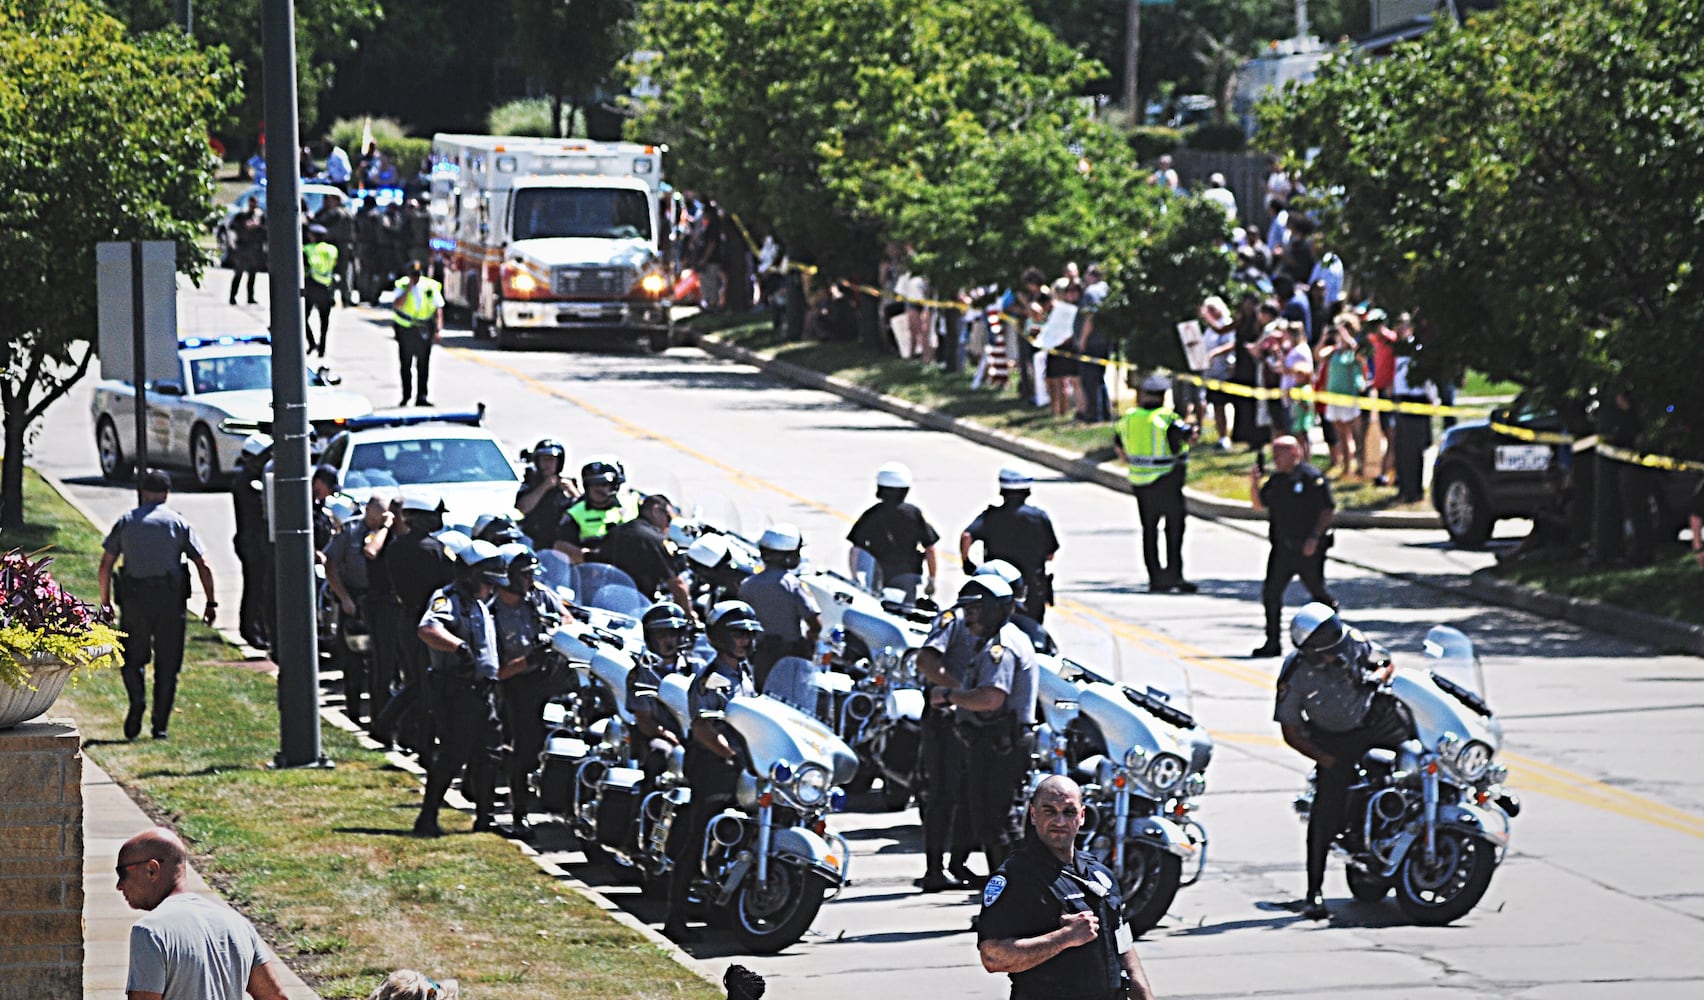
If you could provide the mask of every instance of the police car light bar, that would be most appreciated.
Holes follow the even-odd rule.
[[[179,337],[179,349],[185,349],[212,346],[230,346],[238,344],[260,344],[267,345],[271,343],[270,333],[250,333],[248,334],[230,334],[215,336]]]
[[[342,430],[356,430],[389,427],[401,427],[432,423],[448,423],[476,427],[481,426],[486,408],[485,403],[480,403],[475,411],[446,411],[389,415],[377,414],[337,419],[327,422]]]

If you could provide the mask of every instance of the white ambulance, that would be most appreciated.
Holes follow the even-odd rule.
[[[443,282],[448,306],[468,312],[476,336],[495,337],[501,347],[512,347],[529,335],[558,341],[586,331],[626,331],[638,334],[652,351],[671,344],[674,276],[668,253],[669,208],[662,177],[664,147],[621,142],[454,134],[434,136],[431,200],[433,267]]]

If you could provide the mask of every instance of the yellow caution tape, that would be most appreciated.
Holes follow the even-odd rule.
[[[1288,398],[1293,401],[1331,405],[1354,406],[1371,411],[1389,411],[1419,415],[1470,417],[1480,417],[1486,415],[1483,408],[1449,406],[1441,404],[1409,402],[1316,390],[1310,386],[1299,386],[1291,389],[1263,388],[1205,378],[1192,374],[1177,374],[1173,380],[1192,383],[1231,395],[1268,400]]]
[[[1543,431],[1492,421],[1489,425],[1491,430],[1498,434],[1533,443],[1560,445],[1576,444],[1575,450],[1580,450],[1571,435],[1559,432]]]
[[[1597,453],[1602,456],[1619,462],[1670,471],[1704,472],[1704,463],[1651,454],[1645,454],[1598,442]]]

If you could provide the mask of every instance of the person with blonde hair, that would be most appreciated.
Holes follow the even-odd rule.
[[[441,984],[422,973],[411,969],[401,969],[392,973],[374,990],[368,995],[367,1000],[455,1000],[460,992],[454,979]]]

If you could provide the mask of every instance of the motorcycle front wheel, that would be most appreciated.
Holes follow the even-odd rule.
[[[1453,831],[1440,831],[1437,836],[1434,863],[1428,865],[1418,844],[1410,850],[1399,868],[1395,885],[1398,904],[1404,913],[1417,924],[1431,926],[1448,924],[1469,912],[1479,901],[1487,890],[1497,863],[1493,847],[1481,840]]]
[[[1177,856],[1155,845],[1139,843],[1128,847],[1133,855],[1128,862],[1124,907],[1125,920],[1133,935],[1139,936],[1157,925],[1171,905],[1181,884],[1182,862]]]
[[[752,954],[774,954],[800,940],[815,918],[823,902],[826,887],[824,881],[799,867],[772,859],[769,866],[767,884],[760,886],[754,871],[741,883],[733,901],[733,933],[740,945]]]

